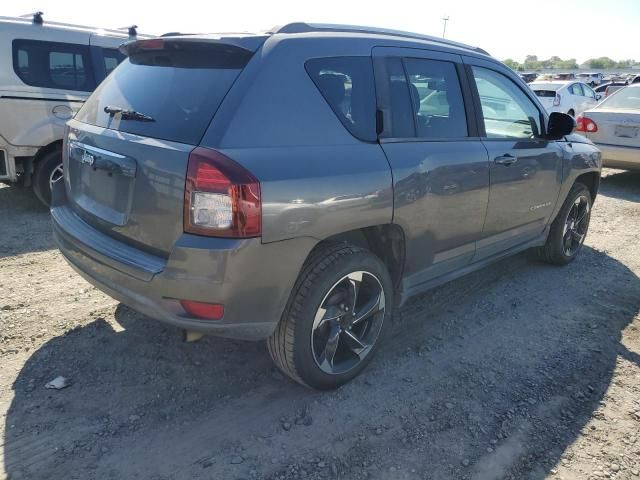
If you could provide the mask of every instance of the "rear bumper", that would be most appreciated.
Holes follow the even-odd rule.
[[[20,147],[9,144],[1,135],[0,138],[0,180],[4,181],[15,182],[18,180],[18,169],[16,166],[16,157],[32,157],[37,153],[38,149],[37,147]]]
[[[628,169],[640,169],[640,148],[634,147],[623,147],[604,144],[595,144],[602,151],[603,166],[611,168]]]
[[[54,238],[61,252],[73,268],[90,283],[122,303],[148,316],[184,329],[220,336],[250,340],[265,339],[273,332],[281,316],[303,262],[314,243],[310,238],[264,244],[258,239],[239,240],[208,238],[185,234],[176,243],[168,258],[156,257],[111,238],[83,222],[60,197],[60,189],[64,193],[64,186],[56,185],[52,214]],[[200,319],[188,316],[180,306],[177,298],[212,303],[222,303],[225,309],[223,319],[216,321]]]

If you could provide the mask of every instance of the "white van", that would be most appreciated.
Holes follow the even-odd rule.
[[[124,58],[117,46],[136,36],[136,27],[122,30],[112,30],[44,21],[40,11],[27,18],[0,17],[0,182],[32,186],[38,198],[48,205],[50,199],[51,185],[62,175],[62,161],[61,150],[65,123],[73,116],[95,88]]]

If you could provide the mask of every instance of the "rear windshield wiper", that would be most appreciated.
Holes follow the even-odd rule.
[[[120,114],[123,119],[133,120],[154,122],[156,120],[152,117],[136,111],[113,106],[104,106],[104,112],[108,114],[112,117],[116,114]]]

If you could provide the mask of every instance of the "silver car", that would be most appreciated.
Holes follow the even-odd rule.
[[[292,379],[315,388],[335,388],[357,375],[368,363],[389,331],[392,311],[414,295],[504,257],[533,247],[546,262],[565,265],[576,258],[584,241],[600,177],[600,152],[584,136],[572,135],[575,119],[563,113],[547,114],[537,97],[515,73],[480,49],[417,34],[355,27],[297,23],[257,35],[189,35],[138,41],[122,47],[128,58],[100,85],[68,127],[64,148],[64,182],[56,183],[52,208],[55,240],[66,259],[89,282],[138,311],[192,332],[255,340],[266,339],[272,359]]]
[[[603,164],[607,167],[632,170],[640,170],[640,84],[634,84],[620,90],[606,99],[594,108],[586,111],[577,120],[577,130],[583,133],[596,144],[603,154]]]

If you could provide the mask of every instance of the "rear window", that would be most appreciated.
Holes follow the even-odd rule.
[[[28,85],[38,87],[79,91],[90,91],[96,86],[90,66],[89,47],[84,45],[56,42],[16,39],[13,43],[13,63],[14,71],[23,82]]]
[[[640,110],[640,87],[628,87],[620,90],[614,95],[610,96],[598,106],[598,108],[609,109],[621,109]]]
[[[556,94],[556,90],[545,90],[533,89],[534,93],[539,97],[546,98],[555,98]]]
[[[318,58],[306,61],[305,67],[309,75],[335,114],[348,131],[358,139],[366,141],[373,141],[377,140],[376,125],[376,102],[373,75],[373,69],[370,57],[333,57],[329,58]]]
[[[183,42],[152,43],[149,50],[137,48],[111,74],[94,92],[77,115],[77,120],[102,127],[149,137],[190,144],[198,144],[220,104],[251,56],[250,52],[233,46],[209,43]],[[136,120],[117,113],[111,114],[104,111],[107,106],[113,111],[117,109],[135,111],[154,120],[150,121]]]

